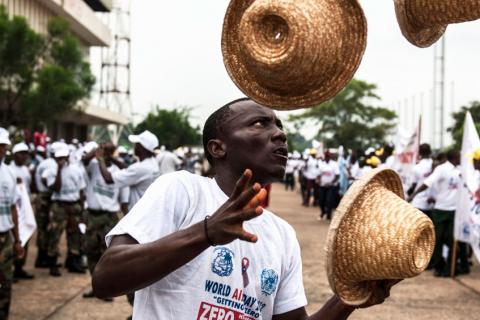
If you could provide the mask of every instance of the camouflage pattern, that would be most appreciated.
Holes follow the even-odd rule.
[[[65,204],[53,201],[47,230],[48,234],[48,244],[47,248],[48,256],[53,257],[59,257],[59,244],[61,236],[64,230],[66,230],[67,238],[68,255],[77,256],[81,254],[82,240],[82,236],[77,225],[81,222],[82,208],[79,203],[69,204]]]
[[[0,233],[0,320],[7,319],[8,317],[10,307],[11,295],[12,282],[13,274],[13,264],[14,256],[12,236],[10,232]]]
[[[51,192],[44,192],[39,194],[36,198],[35,203],[35,215],[37,226],[37,239],[36,241],[38,249],[46,252],[48,247],[48,236],[47,231],[49,220],[49,215],[51,204]]]
[[[116,225],[119,220],[117,213],[105,211],[89,211],[88,218],[85,247],[88,260],[88,268],[91,274],[100,258],[106,250],[105,237],[108,232]]]

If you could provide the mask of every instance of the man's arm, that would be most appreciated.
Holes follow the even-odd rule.
[[[256,184],[245,191],[251,177],[251,171],[248,170],[238,182],[234,192],[227,202],[218,209],[207,221],[207,228],[203,221],[183,230],[178,231],[156,241],[144,244],[138,244],[134,239],[127,235],[120,235],[113,238],[110,246],[97,264],[92,281],[94,293],[99,297],[107,297],[118,296],[144,288],[160,280],[193,259],[209,247],[211,243],[218,244],[226,244],[238,239],[250,242],[256,242],[258,237],[245,231],[242,226],[244,221],[250,220],[262,214],[263,210],[259,205],[261,199],[255,198],[254,203],[251,207],[249,202],[261,191],[261,186]]]
[[[425,184],[424,184],[421,186],[414,192],[408,197],[407,201],[409,202],[413,201],[413,200],[416,196],[418,194],[428,189],[429,187]]]
[[[24,250],[21,244],[19,233],[18,216],[18,214],[17,209],[15,204],[14,203],[11,207],[12,220],[14,225],[14,226],[12,231],[14,239],[14,248],[17,258],[23,258],[24,254]]]
[[[334,296],[328,300],[326,304],[318,311],[314,314],[310,316],[307,315],[305,308],[300,308],[281,315],[276,315],[272,317],[272,320],[342,320],[347,319],[356,308],[366,308],[383,303],[390,295],[390,290],[392,286],[401,281],[402,280],[382,280],[380,281],[375,281],[371,283],[372,294],[368,301],[362,305],[355,307],[349,306],[343,303],[338,296]]]
[[[55,181],[52,187],[55,192],[59,192],[61,191],[62,181],[62,177],[61,173],[63,165],[63,163],[59,162],[57,168],[57,172],[56,176]]]

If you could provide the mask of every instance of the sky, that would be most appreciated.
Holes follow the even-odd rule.
[[[131,95],[134,112],[138,115],[147,114],[155,104],[163,108],[193,107],[193,123],[202,125],[210,113],[224,104],[243,95],[230,80],[223,64],[220,44],[223,19],[229,0],[191,0],[171,1],[144,0],[132,2]],[[412,130],[422,110],[425,140],[430,140],[432,135],[432,105],[431,101],[433,82],[434,48],[421,49],[413,46],[401,35],[394,13],[393,1],[362,0],[361,3],[368,21],[368,40],[366,52],[355,77],[378,85],[378,93],[382,99],[378,105],[392,107],[399,114],[401,126]],[[478,78],[480,67],[480,21],[449,26],[446,35],[446,107],[447,114],[472,100],[479,99],[480,82]]]

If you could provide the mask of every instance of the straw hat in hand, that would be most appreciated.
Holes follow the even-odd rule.
[[[363,11],[357,0],[231,0],[224,21],[222,40],[222,50],[226,69],[234,83],[248,96],[260,104],[280,110],[295,109],[317,105],[333,97],[351,80],[361,61],[366,47],[367,25]]]
[[[444,33],[448,24],[472,21],[480,18],[480,0],[394,0],[397,19],[403,34],[407,40],[416,46],[421,47],[428,47],[435,43]]]
[[[402,279],[417,276],[426,269],[432,255],[435,241],[433,222],[424,214],[403,200],[404,193],[400,178],[395,172],[389,169],[375,169],[354,183],[343,198],[332,221],[328,234],[327,249],[327,273],[329,282],[332,289],[345,304],[353,306],[366,306],[378,303],[376,295],[379,280],[389,280]],[[389,283],[385,281],[386,289],[389,289]]]

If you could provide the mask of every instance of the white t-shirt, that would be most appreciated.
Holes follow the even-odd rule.
[[[58,201],[75,202],[80,199],[80,191],[86,188],[86,183],[84,173],[77,164],[67,164],[62,168],[61,173],[61,187],[60,192],[53,192],[51,200]],[[54,184],[56,179],[58,168],[51,168],[44,172],[42,177],[47,180],[47,185],[51,188]]]
[[[320,186],[330,186],[335,179],[336,176],[340,174],[339,167],[337,162],[331,159],[328,163],[324,161],[323,160],[320,166],[320,172],[321,176],[320,181]],[[338,185],[338,179],[337,181],[336,185],[337,183]]]
[[[304,177],[310,180],[315,180],[318,176],[320,172],[319,169],[319,161],[316,159],[312,157],[309,157],[304,168]]]
[[[27,166],[23,165],[24,166],[17,166],[12,160],[12,163],[10,163],[10,168],[14,174],[17,180],[20,179],[24,185],[29,195],[31,192],[30,187],[31,179],[31,175],[29,170]]]
[[[35,172],[35,181],[37,188],[38,192],[48,192],[49,190],[47,186],[42,182],[42,175],[43,175],[45,171],[52,169],[57,170],[57,165],[56,161],[52,158],[47,158],[39,163]]]
[[[360,178],[362,173],[362,169],[361,169],[358,161],[357,161],[353,164],[351,164],[350,169],[350,179],[354,179],[355,180]]]
[[[297,160],[293,159],[288,159],[287,162],[285,172],[287,174],[293,174],[296,168],[297,164]]]
[[[448,161],[443,164],[436,167],[432,174],[424,180],[424,184],[435,189],[436,199],[434,209],[449,211],[454,211],[456,210],[459,197],[459,192],[461,184],[460,174],[460,170]]]
[[[425,179],[432,173],[432,166],[433,162],[432,159],[421,159],[415,166],[413,170],[413,177],[414,181],[417,185],[416,189],[420,188],[424,183]],[[428,189],[416,195],[412,201],[412,205],[417,208],[421,210],[429,210],[431,206],[428,202],[428,198],[430,197],[430,190]]]
[[[120,203],[128,203],[129,199],[129,188],[127,187],[120,188],[114,184],[107,184],[101,174],[99,164],[97,159],[92,159],[86,169],[89,177],[86,193],[86,200],[89,209],[113,212],[118,212],[120,209]],[[112,164],[107,168],[110,173],[113,173],[120,170],[115,164]]]
[[[125,169],[116,171],[112,173],[112,177],[115,184],[120,188],[129,187],[130,189],[129,209],[132,209],[134,205],[138,202],[148,188],[160,174],[158,163],[155,157],[149,157],[140,162],[136,162]]]
[[[166,150],[157,155],[157,159],[159,168],[160,175],[166,174],[169,173],[174,172],[176,171],[178,166],[182,165],[182,161],[173,153],[169,151]]]
[[[258,236],[259,240],[254,244],[238,240],[226,245],[210,247],[194,259],[154,284],[136,292],[133,315],[135,319],[173,319],[177,320],[208,319],[271,319],[273,314],[282,314],[305,306],[307,302],[304,292],[302,276],[302,267],[299,245],[293,228],[286,222],[265,209],[261,216],[244,223],[244,228]],[[206,215],[212,215],[228,198],[219,187],[214,179],[194,175],[183,171],[160,176],[130,212],[111,230],[106,238],[107,246],[114,235],[128,234],[142,244],[152,242],[204,220]]]
[[[9,166],[2,162],[0,162],[0,232],[5,232],[13,228],[14,226],[11,213],[11,206],[15,204],[19,197],[16,187],[16,178],[14,174],[11,170]]]

